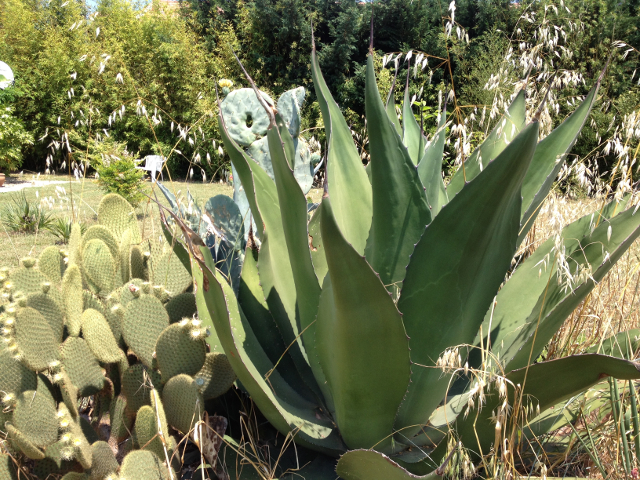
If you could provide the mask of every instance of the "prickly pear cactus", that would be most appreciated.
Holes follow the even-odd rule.
[[[91,227],[82,235],[79,228],[73,228],[68,250],[47,247],[38,259],[26,258],[16,270],[0,269],[0,430],[7,433],[7,442],[0,442],[0,478],[13,478],[22,462],[29,462],[29,471],[38,478],[81,478],[85,479],[124,478],[179,478],[180,461],[175,453],[177,442],[171,434],[186,429],[187,419],[197,422],[202,418],[204,400],[223,394],[235,380],[232,368],[213,370],[208,366],[205,338],[211,330],[198,319],[189,273],[171,250],[158,244],[141,241],[134,210],[117,196],[107,195],[98,209],[101,224]],[[160,400],[164,386],[178,377],[171,385],[189,385],[184,392],[168,389],[169,407]],[[228,387],[223,390],[208,388],[212,381]],[[185,395],[188,402],[174,403]],[[168,467],[165,463],[167,458],[173,459]]]

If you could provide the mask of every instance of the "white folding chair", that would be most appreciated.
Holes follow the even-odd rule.
[[[153,183],[156,183],[157,173],[159,173],[161,178],[163,179],[162,171],[166,160],[164,157],[157,155],[149,155],[140,160],[140,163],[143,159],[145,163],[144,167],[140,166],[136,167],[136,168],[150,172],[150,175]]]

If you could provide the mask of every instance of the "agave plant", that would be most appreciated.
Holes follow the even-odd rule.
[[[363,167],[349,129],[320,72],[314,47],[311,59],[313,78],[328,141],[326,188],[321,205],[308,223],[306,200],[295,178],[294,146],[286,125],[270,105],[264,105],[271,120],[267,136],[273,166],[274,180],[233,141],[221,116],[220,121],[225,147],[245,189],[261,245],[249,239],[237,297],[214,266],[209,250],[192,235],[185,237],[191,254],[200,319],[213,325],[218,336],[209,337],[212,351],[225,351],[241,383],[264,415],[281,433],[293,433],[297,444],[339,459],[336,472],[344,479],[405,479],[417,474],[439,479],[448,459],[449,430],[475,458],[491,452],[507,457],[517,439],[503,434],[506,424],[532,423],[538,414],[610,376],[621,379],[640,379],[640,365],[621,357],[634,351],[636,331],[628,333],[617,356],[597,352],[534,363],[553,334],[640,234],[640,216],[616,201],[566,227],[559,238],[548,240],[514,270],[512,262],[595,102],[600,79],[575,113],[540,142],[536,115],[526,124],[524,91],[519,92],[504,117],[445,187],[442,177],[445,115],[441,116],[436,136],[426,143],[412,113],[406,90],[402,126],[393,105],[384,106],[377,88],[371,53],[368,58],[365,98],[371,160],[368,173]]]

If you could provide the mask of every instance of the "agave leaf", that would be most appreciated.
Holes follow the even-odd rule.
[[[507,396],[509,404],[513,406],[516,399],[513,386],[518,385],[522,387],[522,400],[523,410],[532,405],[531,411],[536,411],[539,405],[539,411],[543,412],[554,405],[575,395],[589,388],[608,376],[625,380],[640,379],[640,365],[623,359],[597,354],[585,354],[566,357],[529,366],[509,373],[506,377],[508,381]],[[455,428],[465,446],[478,454],[487,453],[496,435],[494,422],[491,421],[492,414],[498,411],[504,400],[494,391],[491,395],[487,395],[487,402],[479,412],[473,411],[465,418],[458,418]],[[439,447],[439,453],[443,453],[443,449]]]
[[[319,386],[323,384],[325,380],[318,362],[318,358],[315,352],[315,321],[319,303],[321,290],[313,265],[309,247],[309,235],[307,227],[307,201],[286,158],[293,153],[293,141],[286,127],[279,116],[276,116],[277,127],[269,129],[268,138],[279,201],[281,206],[282,221],[289,257],[296,260],[291,264],[297,297],[296,309],[302,337],[309,364]]]
[[[403,111],[403,142],[414,165],[417,165],[422,157],[425,144],[421,130],[413,114],[407,81],[404,94]],[[368,111],[367,113],[367,122],[369,122]],[[373,137],[369,135],[370,143]],[[373,151],[373,146],[371,150]]]
[[[204,304],[205,309],[199,311],[201,315],[206,312],[213,323],[225,353],[240,381],[260,410],[277,429],[284,433],[299,429],[296,439],[299,443],[332,455],[345,450],[330,420],[321,414],[317,406],[302,397],[284,381],[263,349],[239,307],[232,289],[218,272],[214,272],[209,268],[199,268],[203,276],[196,275],[196,294],[200,305]],[[204,247],[200,249],[208,266],[213,261],[208,250]]]
[[[397,291],[404,277],[409,258],[426,225],[430,223],[431,216],[424,190],[421,185],[417,170],[388,117],[386,113],[377,88],[372,56],[368,55],[365,96],[368,135],[370,144],[372,183],[374,193],[373,202],[373,218],[365,252],[369,264],[380,276],[381,281],[391,291]]]
[[[494,128],[482,144],[476,149],[456,172],[452,177],[450,182],[447,186],[447,193],[450,200],[463,188],[464,184],[470,182],[474,178],[495,158],[504,150],[507,145],[522,129],[525,125],[525,95],[524,90],[521,90],[511,104],[508,109],[504,117],[498,121]]]
[[[371,186],[352,138],[351,132],[345,121],[324,80],[318,63],[315,46],[312,51],[311,63],[313,82],[324,122],[328,144],[327,149],[327,176],[329,192],[332,196],[334,213],[337,222],[346,239],[361,255],[364,251],[366,242],[371,227],[372,215],[372,195]]]
[[[427,228],[417,245],[410,261],[398,305],[410,340],[412,367],[411,383],[399,412],[395,427],[400,434],[411,437],[420,429],[444,397],[450,380],[435,365],[438,357],[447,348],[472,342],[487,310],[509,267],[515,250],[520,214],[520,187],[534,151],[538,133],[537,121],[526,127],[480,175],[477,180],[470,183],[446,206]]]
[[[539,307],[543,301],[549,280],[556,270],[556,266],[550,256],[551,252],[555,245],[555,238],[549,238],[530,256],[519,266],[501,289],[497,296],[495,309],[487,311],[482,327],[474,343],[477,348],[470,353],[470,365],[478,368],[480,359],[480,332],[484,335],[483,344],[484,349],[490,344],[493,355],[504,358],[506,350],[510,345],[507,339],[522,328],[534,315],[536,322],[539,312]],[[598,217],[594,214],[589,214],[577,220],[564,228],[561,234],[566,255],[571,255],[578,247],[582,238],[589,234]],[[605,218],[610,218],[616,210],[617,204],[613,200],[599,213]],[[491,330],[491,338],[489,343],[486,337]]]
[[[270,312],[266,303],[260,281],[257,264],[258,258],[258,250],[253,248],[247,248],[241,274],[239,287],[237,296],[240,307],[270,361],[276,366],[277,370],[290,385],[305,385],[300,376],[291,357],[288,353],[279,329]],[[298,388],[299,392],[306,398],[310,398],[312,394],[303,388]]]
[[[444,148],[446,137],[445,127],[446,121],[446,105],[441,114],[441,118],[436,132],[431,142],[426,148],[418,166],[418,174],[424,187],[428,202],[431,209],[431,215],[433,219],[439,212],[442,207],[448,203],[448,198],[442,175],[442,165]]]
[[[522,191],[523,199],[522,210],[521,229],[518,240],[518,245],[523,241],[536,219],[541,205],[546,198],[565,161],[567,155],[575,143],[595,102],[602,79],[602,74],[596,84],[576,111],[538,144],[533,160],[523,183]]]
[[[330,197],[324,197],[323,202],[321,226],[329,270],[333,309],[320,309],[316,324],[316,343],[321,365],[332,393],[335,407],[335,418],[345,443],[351,448],[384,448],[392,442],[390,437],[396,412],[409,382],[409,355],[408,340],[403,327],[401,316],[378,276],[343,236],[334,217]]]
[[[351,450],[343,455],[338,462],[336,473],[342,478],[346,480],[409,480],[414,479],[433,480],[437,480],[443,477],[434,471],[426,476],[419,476],[413,475],[384,454],[371,450]]]
[[[521,292],[517,296],[523,304],[525,298],[531,295],[536,301],[534,308],[519,310],[513,293],[508,294],[509,300],[504,296],[503,302],[513,310],[519,323],[513,326],[505,327],[509,333],[504,339],[504,350],[500,342],[501,353],[500,358],[504,359],[507,371],[523,367],[538,356],[545,345],[557,331],[564,321],[618,260],[640,234],[640,215],[633,215],[633,210],[629,209],[609,220],[604,219],[594,231],[583,238],[568,259],[569,267],[573,273],[578,265],[592,265],[591,277],[570,288],[559,284],[552,272],[543,274],[547,283],[544,290],[531,288]],[[610,240],[607,239],[611,228]]]
[[[394,92],[395,86],[395,79],[392,85],[387,102],[386,101],[385,109],[389,118],[393,124],[398,136],[402,136],[402,128],[398,117],[396,108]]]
[[[246,155],[229,136],[221,116],[219,117],[223,139],[227,150],[244,186],[257,225],[264,225],[261,239],[262,243],[258,263],[260,278],[266,301],[286,344],[291,346],[288,351],[306,385],[319,395],[319,390],[305,356],[298,320],[296,289],[282,219],[276,184],[263,169]]]

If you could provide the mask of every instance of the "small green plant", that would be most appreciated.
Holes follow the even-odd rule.
[[[99,175],[98,182],[103,189],[109,193],[117,193],[123,197],[135,208],[145,197],[143,183],[144,171],[137,169],[134,161],[130,158],[120,158],[107,160],[96,168]]]
[[[26,145],[33,144],[33,138],[31,134],[25,130],[24,126],[20,120],[13,116],[13,107],[5,107],[0,110],[0,172],[9,172],[18,169],[22,162],[22,148]]]
[[[5,206],[0,214],[2,221],[6,227],[15,232],[33,233],[50,227],[53,221],[50,213],[37,203],[29,201],[23,191],[17,195],[13,195],[10,202]]]
[[[61,243],[67,244],[69,241],[73,224],[72,219],[65,217],[63,218],[56,218],[52,220],[50,225],[46,229],[58,238]],[[80,228],[83,235],[87,228],[85,224],[79,223]]]

